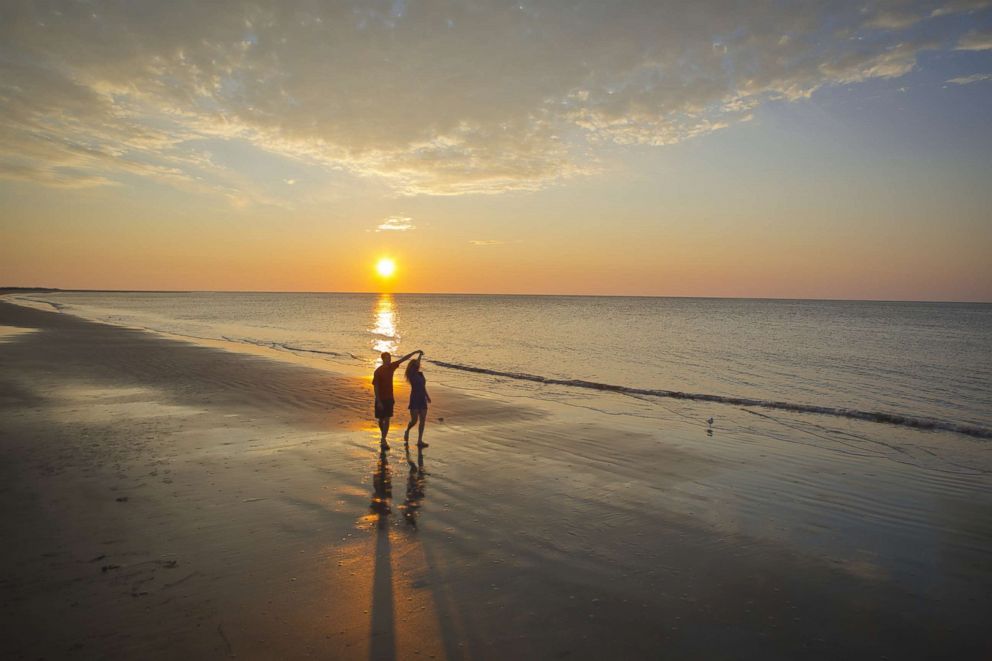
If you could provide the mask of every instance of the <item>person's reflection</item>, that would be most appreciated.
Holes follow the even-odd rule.
[[[406,496],[403,506],[403,512],[404,518],[409,525],[416,529],[418,511],[425,496],[426,482],[426,474],[424,470],[423,447],[417,447],[417,461],[415,462],[411,459],[410,448],[405,446],[406,457],[409,467]]]
[[[379,458],[373,473],[373,482],[374,492],[370,506],[371,510],[379,515],[379,522],[380,527],[384,525],[386,515],[390,514],[391,488],[391,473],[385,448],[380,448]]]

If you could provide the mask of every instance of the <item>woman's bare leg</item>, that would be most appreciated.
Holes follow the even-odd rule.
[[[417,421],[417,411],[411,409],[411,419],[408,425],[404,434],[404,443],[408,442],[409,438],[409,433]]]
[[[423,442],[423,437],[426,421],[426,410],[422,410],[418,412],[419,414],[418,442],[418,446],[426,447],[428,445]]]

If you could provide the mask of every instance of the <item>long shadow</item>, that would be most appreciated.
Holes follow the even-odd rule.
[[[430,575],[439,631],[446,658],[454,660],[471,658],[472,655],[468,646],[475,638],[469,638],[458,615],[458,608],[449,592],[441,584],[438,563],[428,544],[421,538],[419,542]],[[426,483],[428,474],[424,468],[424,460],[423,449],[418,445],[416,463],[412,458],[408,443],[404,448],[409,471],[407,482],[406,497],[402,507],[405,521],[416,532],[419,511],[426,496]]]
[[[372,594],[371,637],[369,657],[371,661],[391,660],[396,658],[395,639],[394,600],[392,584],[391,551],[389,536],[389,515],[391,511],[390,505],[392,496],[391,473],[385,448],[382,447],[373,475],[374,493],[369,507],[377,514],[377,536],[375,554],[375,565]]]
[[[392,583],[391,544],[389,537],[389,517],[392,513],[392,473],[385,448],[380,448],[380,452],[373,474],[374,493],[369,507],[377,516],[376,524],[377,532],[371,622],[370,661],[392,660],[396,658],[395,600]],[[415,461],[409,448],[406,444],[405,456],[409,469],[404,502],[400,507],[406,522],[413,532],[417,530],[418,514],[426,495],[426,478],[428,474],[424,469],[423,449],[418,447]],[[457,609],[451,599],[451,594],[441,594],[435,585],[435,607],[443,609],[445,616],[438,619],[439,631],[447,658],[454,659],[467,658],[466,650],[459,645],[465,642],[454,623]],[[430,573],[437,576],[437,565],[430,550],[421,544]]]

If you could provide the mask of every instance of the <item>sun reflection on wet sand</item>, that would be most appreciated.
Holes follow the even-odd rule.
[[[429,562],[416,528],[416,515],[424,497],[423,454],[420,450],[415,463],[408,449],[406,456],[410,472],[402,510],[408,526],[396,528],[392,525],[393,503],[392,469],[390,465],[388,452],[381,448],[375,437],[376,458],[372,471],[372,492],[368,513],[358,519],[358,526],[371,533],[367,543],[350,548],[351,553],[363,556],[369,567],[368,586],[370,602],[368,620],[369,628],[368,659],[410,658],[415,655],[441,659],[449,657],[448,650],[457,648],[457,641],[445,641],[443,627],[433,591],[443,582]],[[356,566],[350,560],[348,566]]]
[[[376,354],[384,352],[395,353],[399,347],[400,339],[397,328],[397,318],[395,300],[391,294],[383,293],[377,298],[374,312],[373,327],[368,330],[373,336],[371,347]]]

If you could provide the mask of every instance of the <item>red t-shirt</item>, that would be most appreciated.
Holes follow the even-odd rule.
[[[378,398],[382,400],[394,400],[393,389],[393,378],[395,370],[399,367],[400,363],[394,362],[387,365],[380,365],[374,372],[372,381]]]

